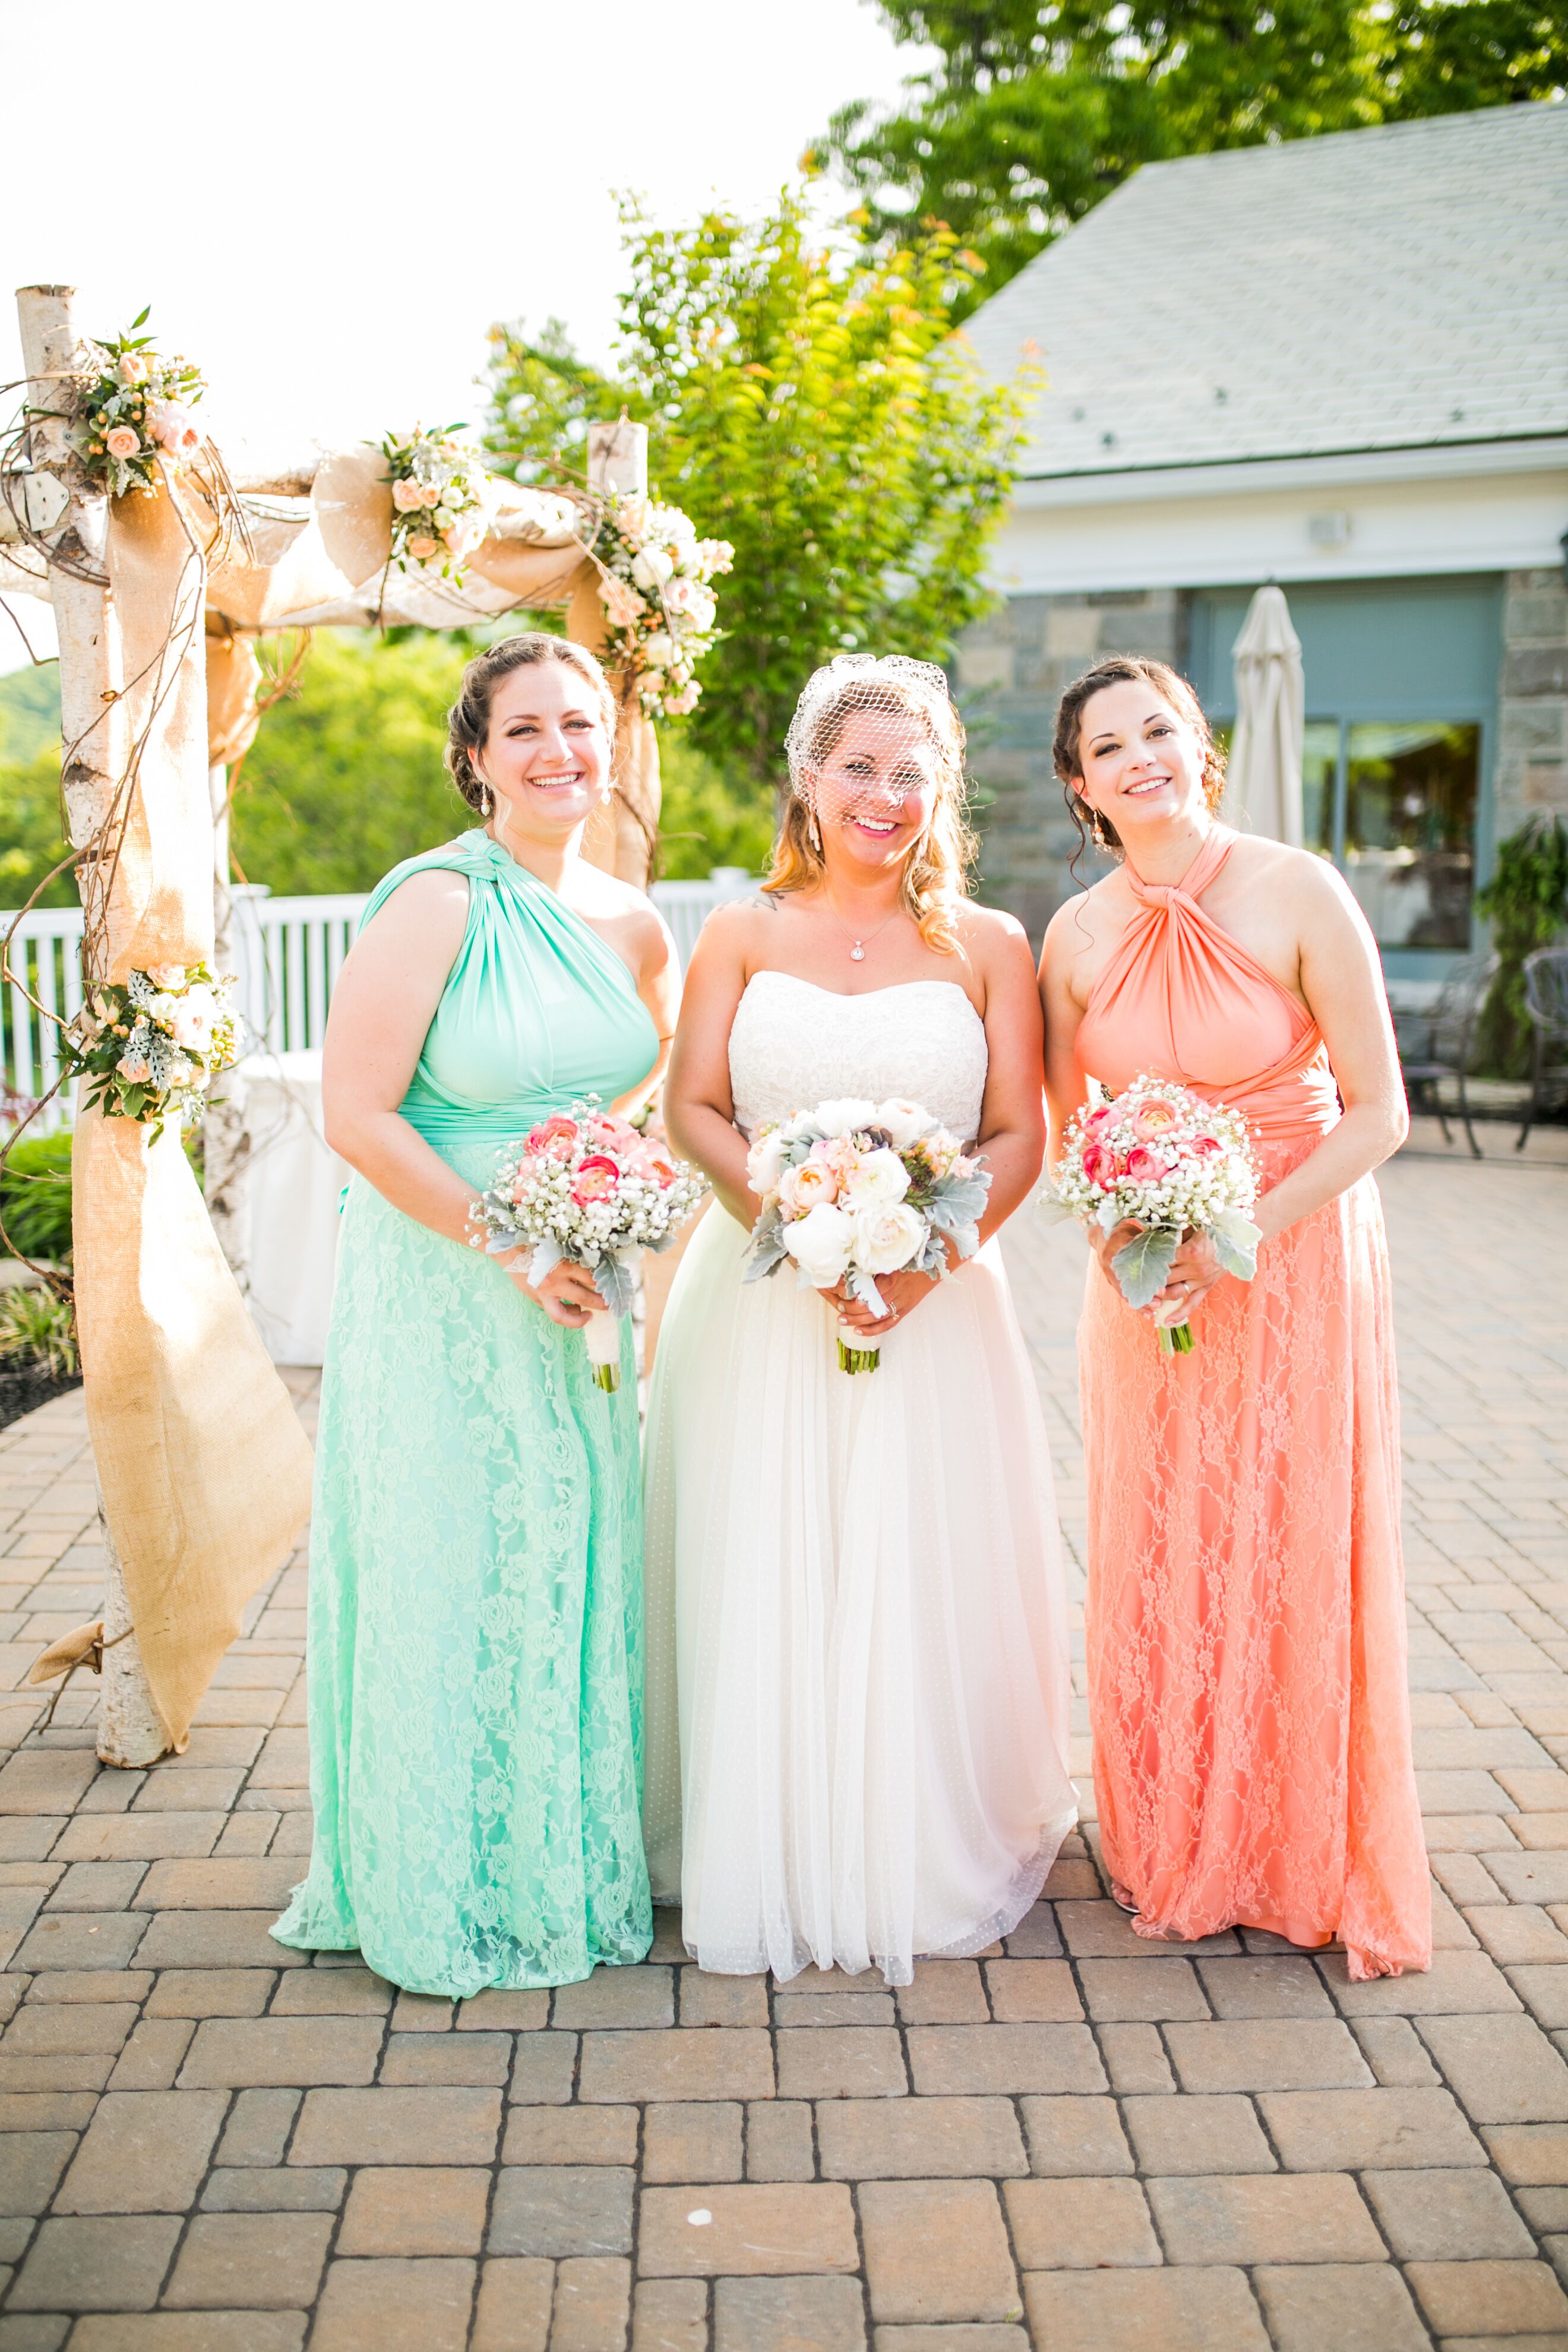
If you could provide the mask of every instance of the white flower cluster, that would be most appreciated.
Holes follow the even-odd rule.
[[[648,716],[678,717],[691,711],[700,697],[694,666],[716,640],[717,601],[708,583],[731,567],[734,550],[728,541],[698,539],[694,525],[680,509],[637,498],[610,499],[593,549],[604,568],[603,593],[609,625],[608,665],[636,668],[642,708]]]
[[[65,1034],[65,1048],[69,1066],[89,1077],[89,1099],[100,1104],[106,1113],[161,1123],[171,1115],[185,1119],[198,1112],[213,1076],[234,1062],[237,1047],[237,1024],[230,1004],[231,976],[215,980],[204,962],[189,966],[170,964],[132,971],[123,982],[100,984]]]
[[[380,446],[388,462],[393,507],[393,559],[404,572],[434,571],[455,585],[461,583],[465,562],[489,532],[496,485],[476,452],[450,436],[456,428],[429,432],[417,425],[405,439],[388,434]]]
[[[191,412],[205,389],[198,369],[181,355],[165,360],[153,349],[151,337],[134,338],[134,328],[110,343],[87,345],[88,362],[74,380],[74,421],[67,435],[94,481],[117,498],[133,489],[151,495],[155,488],[158,462],[174,466],[195,455],[204,437]],[[134,324],[141,327],[147,316],[145,310]]]
[[[749,1252],[745,1280],[763,1279],[787,1258],[795,1264],[802,1286],[830,1288],[847,1278],[852,1293],[880,1314],[884,1308],[874,1277],[912,1267],[938,1277],[949,1271],[944,1236],[963,1258],[979,1247],[978,1224],[991,1181],[979,1160],[964,1157],[960,1142],[919,1104],[899,1098],[882,1102],[851,1098],[827,1101],[760,1130],[748,1154],[748,1179],[763,1203]]]

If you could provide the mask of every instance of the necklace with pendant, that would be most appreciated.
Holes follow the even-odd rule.
[[[870,934],[857,936],[837,914],[828,900],[829,909],[851,943],[849,951],[850,961],[866,961],[866,945],[874,942],[901,910],[897,905],[890,915]]]

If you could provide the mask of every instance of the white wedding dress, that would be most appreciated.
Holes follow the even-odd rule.
[[[699,1223],[676,1277],[658,1340],[649,1411],[647,1486],[647,1711],[644,1824],[656,1901],[682,1902],[685,1943],[706,1969],[793,1976],[810,1962],[910,1982],[916,1955],[974,1953],[1009,1931],[1036,1899],[1077,1811],[1068,1770],[1069,1648],[1047,1433],[996,1241],[992,1240],[887,1336],[876,1371],[839,1372],[832,1309],[789,1267],[742,1286],[746,1232],[714,1202]],[[777,971],[753,976],[738,1008],[729,1047],[735,1119],[745,1131],[828,1097],[913,1098],[963,1139],[976,1134],[988,1064],[984,1024],[957,984],[920,982],[848,998]]]

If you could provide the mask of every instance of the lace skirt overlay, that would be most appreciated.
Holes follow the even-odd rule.
[[[318,1438],[309,1620],[310,1751],[316,1839],[309,1874],[275,1935],[298,1948],[361,1950],[371,1968],[405,1988],[444,1996],[580,1980],[598,1963],[639,1961],[651,1941],[651,1911],[639,1827],[642,1675],[637,1391],[627,1327],[620,1391],[608,1396],[593,1382],[581,1336],[552,1324],[479,1256],[407,1218],[356,1177],[344,1214]],[[443,1150],[477,1191],[492,1172],[496,1144],[490,1139]]]
[[[1342,1937],[1353,1978],[1430,1965],[1429,1885],[1411,1758],[1399,1514],[1399,1437],[1389,1276],[1378,1192],[1369,1178],[1263,1247],[1253,1283],[1223,1282],[1194,1316],[1194,1352],[1163,1358],[1150,1321],[1131,1312],[1091,1262],[1079,1336],[1089,1503],[1088,1661],[1099,1807],[1108,1865],[1148,1936],[1195,1938],[1235,1923],[1272,1930],[1309,1948]],[[1274,1178],[1311,1147],[1317,1135],[1275,1156]]]

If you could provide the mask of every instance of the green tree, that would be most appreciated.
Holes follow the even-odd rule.
[[[1499,845],[1492,878],[1476,896],[1477,910],[1489,919],[1499,967],[1478,1018],[1474,1045],[1474,1060],[1480,1070],[1509,1077],[1525,1077],[1531,1069],[1532,1036],[1525,999],[1523,963],[1529,953],[1554,942],[1568,919],[1568,830],[1560,815],[1535,817]]]
[[[268,709],[238,778],[231,822],[235,860],[246,877],[281,896],[364,891],[400,860],[450,838],[474,821],[445,772],[446,716],[472,647],[458,638],[421,635],[389,643],[372,635],[327,630],[311,643],[297,694]]]
[[[981,253],[989,273],[961,307],[972,309],[1144,163],[1528,99],[1560,97],[1568,79],[1568,10],[1563,0],[1278,0],[1261,9],[1226,0],[876,0],[895,36],[936,48],[940,62],[907,83],[904,106],[883,112],[859,101],[837,113],[812,160],[839,174],[860,198],[862,232],[876,248],[898,243],[910,217],[940,216]]]
[[[981,578],[989,534],[1009,492],[1026,385],[994,385],[952,326],[954,307],[978,265],[948,230],[927,228],[885,256],[826,240],[811,226],[803,194],[786,191],[769,217],[752,224],[715,209],[689,229],[658,229],[631,203],[622,206],[629,281],[621,300],[613,373],[600,373],[574,359],[556,325],[531,341],[519,324],[493,330],[491,446],[499,461],[538,475],[577,442],[589,418],[622,408],[649,425],[651,474],[658,494],[687,509],[702,533],[734,543],[734,571],[718,583],[724,639],[702,665],[702,699],[687,726],[691,745],[755,823],[768,819],[789,716],[809,669],[838,650],[881,646],[942,661],[960,630],[990,601]]]

